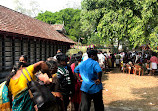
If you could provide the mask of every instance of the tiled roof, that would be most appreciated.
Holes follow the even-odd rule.
[[[20,34],[25,35],[36,37],[40,37],[41,38],[54,40],[59,41],[70,43],[75,43],[74,41],[66,37],[55,30],[51,25],[38,20],[28,16],[15,11],[7,8],[3,6],[0,5],[0,31],[2,31],[16,33]]]

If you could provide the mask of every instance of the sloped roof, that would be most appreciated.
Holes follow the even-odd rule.
[[[28,16],[15,11],[7,8],[3,6],[0,5],[0,31],[2,31],[16,33],[20,34],[25,35],[36,37],[47,39],[49,39],[59,41],[70,43],[75,43],[74,41],[64,36],[55,30],[51,25],[38,20]]]

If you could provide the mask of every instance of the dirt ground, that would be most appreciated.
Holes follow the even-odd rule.
[[[112,70],[112,71],[104,73],[102,77],[102,81],[104,89],[103,90],[103,97],[104,105],[108,107],[122,108],[125,109],[135,111],[158,111],[158,75],[154,76],[147,76],[149,75],[140,76],[131,74],[123,73],[118,69],[116,68]]]

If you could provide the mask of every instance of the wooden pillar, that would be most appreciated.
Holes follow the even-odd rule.
[[[58,49],[60,49],[58,47],[59,43],[57,41],[56,44],[56,50],[55,54],[56,54]]]
[[[0,71],[2,71],[2,41],[3,35],[0,34]]]
[[[49,41],[49,57],[52,57],[52,43],[53,42]]]
[[[28,62],[30,63],[31,62],[30,57],[30,39],[28,39],[28,55],[27,53],[28,57]]]
[[[3,36],[2,39],[2,71],[6,70],[5,69],[5,63],[6,61],[5,56],[6,56],[5,53],[6,55],[5,50],[5,36]]]
[[[21,37],[21,41],[20,46],[21,49],[20,50],[21,55],[23,55],[23,37]]]
[[[42,41],[40,39],[40,60],[42,60]]]
[[[56,42],[54,44],[54,56],[56,55],[57,49],[56,51],[57,47]]]
[[[36,46],[37,42],[36,44],[36,39],[34,39],[34,63],[38,62],[37,61],[37,57],[36,54],[37,56],[36,50],[37,44]]]
[[[55,42],[51,41],[51,57],[55,56],[54,55],[54,43]]]
[[[46,62],[47,54],[47,41],[45,41],[45,58],[44,58]]]
[[[15,65],[15,45],[14,36],[12,39],[12,64]]]

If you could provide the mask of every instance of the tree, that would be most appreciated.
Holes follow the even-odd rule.
[[[94,37],[93,35],[97,33],[98,37],[97,35],[96,37],[101,39],[102,43],[105,43],[113,46],[117,44],[118,47],[121,44],[127,45],[130,47],[135,47],[142,44],[146,43],[152,45],[150,44],[154,44],[158,43],[158,42],[156,42],[158,38],[157,30],[158,18],[158,4],[157,0],[105,0],[107,1],[101,0],[83,0],[82,2],[81,21],[82,25],[81,27],[85,35],[87,35],[90,37]],[[154,39],[156,41],[153,41],[153,37]]]
[[[141,1],[135,0],[137,1],[134,1],[137,7],[137,8],[140,12],[139,16],[134,16],[133,18],[135,25],[133,25],[133,27],[130,33],[131,37],[131,39],[135,42],[133,43],[136,47],[138,45],[145,44],[149,44],[152,49],[155,50],[157,46],[158,40],[158,27],[157,29],[158,25],[157,26],[158,22],[158,4],[157,0],[145,0]]]
[[[53,13],[49,11],[47,11],[43,13],[39,13],[37,17],[35,18],[37,19],[50,24],[63,24],[63,22],[67,33],[67,36],[71,38],[73,40],[77,42],[77,41],[82,35],[82,33],[80,29],[81,26],[80,21],[80,14],[81,10],[79,9],[67,8],[62,10],[61,10],[58,12]]]

